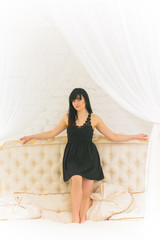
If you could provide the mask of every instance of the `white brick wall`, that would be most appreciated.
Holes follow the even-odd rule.
[[[1,77],[21,77],[25,78],[30,77],[34,79],[36,77],[46,78],[50,78],[58,83],[61,82],[57,89],[52,91],[46,96],[48,103],[40,114],[33,122],[29,123],[29,126],[11,139],[18,139],[23,136],[42,132],[53,129],[60,120],[64,113],[68,112],[68,98],[71,91],[77,87],[82,87],[88,92],[92,108],[94,113],[99,115],[103,119],[105,123],[113,132],[123,134],[131,134],[146,133],[150,135],[152,126],[152,124],[144,121],[136,117],[122,108],[102,89],[93,81],[83,66],[74,54],[66,42],[63,36],[52,20],[50,20],[48,16],[40,2],[36,4],[32,2],[31,8],[24,6],[24,10],[19,17],[13,11],[9,14],[13,14],[12,21],[7,25],[12,27],[7,30],[5,28],[5,34],[8,34],[8,39],[12,34],[12,44],[16,46],[20,44],[23,48],[18,51],[14,48],[12,54],[17,62],[18,70],[14,68],[10,69],[5,60],[5,71],[1,71]],[[6,60],[10,50],[8,43],[8,48],[6,48]],[[0,61],[0,68],[3,67],[4,62]],[[60,134],[61,135],[66,135],[66,130]],[[4,33],[1,27],[1,34]],[[100,134],[96,129],[95,132]]]

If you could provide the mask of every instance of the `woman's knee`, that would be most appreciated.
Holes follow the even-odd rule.
[[[92,192],[92,191],[94,180],[84,179],[83,178],[82,185],[82,189],[83,197],[87,198],[91,196]]]
[[[78,175],[73,175],[71,178],[72,184],[78,186],[82,186],[82,176]]]

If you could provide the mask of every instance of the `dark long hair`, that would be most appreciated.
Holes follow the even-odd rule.
[[[87,108],[88,113],[92,113],[93,112],[91,107],[89,97],[86,91],[82,88],[76,88],[74,89],[73,89],[69,96],[69,102],[68,119],[68,127],[71,127],[75,125],[75,121],[76,121],[78,117],[77,114],[77,110],[73,107],[72,102],[74,100],[79,96],[81,100],[83,98],[80,96],[83,96],[85,100],[86,106],[86,110]]]

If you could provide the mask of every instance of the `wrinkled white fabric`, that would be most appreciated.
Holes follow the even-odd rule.
[[[88,210],[86,214],[87,220],[102,221],[106,220],[113,215],[121,212],[126,210],[132,203],[132,196],[128,191],[126,187],[121,186],[114,184],[110,184],[102,182],[100,186],[96,191],[96,192],[91,194],[92,204],[92,205]]]
[[[47,33],[50,36],[45,25],[41,26],[41,20],[36,10],[33,1],[25,1],[16,0],[14,1],[0,1],[0,145],[9,140],[12,139],[19,134],[33,122],[43,110],[47,103],[48,97],[50,93],[56,92],[56,88],[60,81],[54,81],[54,77],[49,75],[50,67],[53,63],[50,63],[50,58],[47,57],[48,49],[50,45],[50,41],[47,37]]]
[[[42,214],[40,208],[35,205],[36,206],[31,205],[23,204],[18,203],[17,201],[13,201],[9,200],[8,201],[1,199],[0,202],[0,220],[4,220],[25,219],[31,219],[40,218]]]

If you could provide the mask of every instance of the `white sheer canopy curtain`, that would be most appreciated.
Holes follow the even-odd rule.
[[[41,27],[39,23],[40,19],[37,12],[34,9],[34,4],[30,2],[19,1],[15,0],[16,1],[4,1],[0,3],[0,146],[9,140],[14,139],[14,136],[21,133],[21,131],[31,124],[34,119],[40,114],[46,104],[48,93],[51,88],[52,78],[48,77],[46,70],[49,64],[46,60],[45,55],[45,50],[42,46],[48,43],[44,41],[45,30],[44,26],[41,32],[37,30]]]
[[[158,218],[160,215],[160,44],[160,18],[158,1],[140,0],[83,0],[79,1],[75,0],[47,0],[48,11],[53,21],[55,21],[67,41],[81,61],[95,82],[100,86],[122,107],[136,116],[146,121],[153,123],[153,127],[149,142],[146,167],[146,205],[145,222],[146,230],[156,227],[158,231]]]

